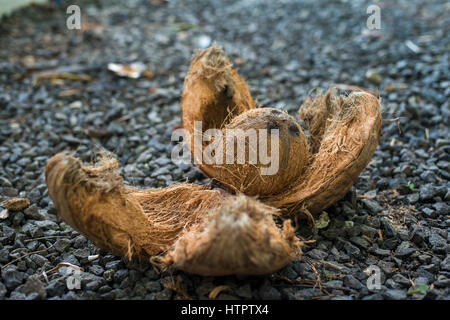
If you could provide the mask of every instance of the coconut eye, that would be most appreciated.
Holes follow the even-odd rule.
[[[270,119],[267,123],[267,130],[269,131],[273,129],[279,129],[280,126],[279,125],[277,121]]]
[[[221,93],[221,94],[229,99],[233,98],[233,94],[234,94],[230,87],[227,85],[225,85],[222,90]]]
[[[288,130],[291,135],[299,136],[300,135],[300,131],[297,125],[292,123],[288,126]]]
[[[273,115],[278,115],[282,114],[282,112],[278,110],[272,110],[269,112]]]

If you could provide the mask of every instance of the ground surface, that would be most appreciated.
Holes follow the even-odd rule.
[[[223,1],[143,1],[70,1],[80,4],[84,29],[80,31],[66,29],[65,7],[30,7],[0,21],[0,201],[18,195],[30,198],[31,206],[0,220],[0,299],[158,299],[205,298],[215,286],[229,286],[217,298],[242,299],[450,299],[449,189],[450,167],[449,107],[450,85],[449,4],[443,1],[380,1],[382,29],[369,32],[366,27],[368,1]],[[333,84],[355,85],[381,92],[384,119],[400,119],[383,123],[381,142],[371,162],[346,198],[327,210],[331,223],[322,229],[301,228],[299,232],[304,238],[318,240],[304,249],[305,256],[273,275],[254,277],[203,277],[190,275],[174,270],[161,274],[156,273],[148,262],[128,262],[98,249],[59,219],[46,190],[43,171],[46,160],[59,151],[74,150],[85,160],[90,161],[96,146],[104,147],[117,155],[128,184],[144,187],[159,187],[182,181],[208,182],[194,166],[177,167],[170,160],[172,129],[180,124],[179,100],[190,57],[194,48],[208,45],[213,39],[222,45],[249,84],[253,96],[263,105],[287,109],[293,116],[306,95],[316,88],[326,88]],[[139,79],[120,78],[106,68],[108,62],[145,62],[153,73]],[[70,67],[75,74],[87,74],[93,81],[41,79],[37,73],[55,68]],[[82,267],[81,290],[69,290],[67,267],[51,272],[62,261]],[[381,290],[369,290],[366,286],[367,274],[363,271],[372,264],[381,268]]]

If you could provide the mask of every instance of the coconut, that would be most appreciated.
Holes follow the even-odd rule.
[[[300,117],[304,119],[310,128],[312,147],[310,162],[305,171],[294,184],[295,187],[287,189],[277,195],[266,197],[263,201],[276,207],[283,208],[286,213],[301,215],[318,214],[343,197],[348,191],[363,170],[368,164],[379,142],[382,121],[381,116],[379,99],[366,92],[354,92],[347,96],[336,94],[335,90],[330,90],[325,94],[321,94],[314,98],[307,98],[300,109]]]
[[[68,224],[91,240],[100,248],[121,256],[152,259],[159,255],[161,263],[166,267],[172,264],[178,268],[199,274],[268,273],[289,263],[300,250],[301,244],[287,224],[281,230],[274,222],[272,216],[278,213],[276,209],[244,196],[233,196],[221,190],[193,184],[177,184],[161,189],[140,189],[124,185],[120,176],[116,174],[118,165],[116,159],[103,154],[99,162],[91,166],[83,165],[81,161],[66,153],[60,153],[51,158],[47,163],[45,175],[49,193],[61,218]],[[220,237],[227,237],[231,229],[238,242],[224,242]],[[240,214],[242,219],[221,224],[221,217],[232,218]],[[244,250],[246,254],[227,262],[228,257],[233,256],[238,250]],[[262,244],[252,243],[259,239],[265,239],[267,246],[262,249]],[[183,248],[189,248],[189,251],[179,251]],[[273,262],[270,257],[277,258]]]
[[[272,108],[257,108],[245,112],[235,117],[231,121],[221,132],[223,148],[219,152],[220,157],[214,159],[214,163],[208,165],[204,159],[198,166],[204,173],[231,191],[252,195],[264,196],[277,194],[296,181],[306,168],[309,153],[306,139],[301,128],[294,118],[282,111]]]
[[[233,67],[231,62],[220,47],[215,43],[210,47],[203,50],[197,50],[191,60],[189,71],[185,79],[181,102],[181,115],[183,128],[187,130],[191,138],[191,146],[193,142],[194,121],[201,121],[203,131],[213,128],[221,128],[227,124],[234,116],[251,109],[255,108],[255,104],[250,94],[247,84]]]

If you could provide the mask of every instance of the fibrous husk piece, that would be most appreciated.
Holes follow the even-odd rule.
[[[214,43],[212,46],[206,49],[197,51],[192,57],[189,70],[185,79],[181,101],[182,125],[189,132],[192,146],[193,140],[194,121],[202,121],[202,131],[212,128],[221,128],[229,122],[234,116],[251,109],[255,108],[255,104],[250,94],[247,84],[233,67],[231,62],[220,47]]]
[[[117,164],[116,159],[103,154],[99,162],[91,166],[83,165],[80,160],[66,153],[60,153],[51,158],[46,165],[46,180],[50,196],[54,203],[58,213],[65,222],[83,234],[101,248],[122,256],[144,258],[165,253],[180,252],[181,244],[190,249],[188,255],[168,254],[163,261],[166,265],[174,264],[178,268],[200,274],[230,274],[238,272],[251,274],[255,269],[260,273],[270,273],[274,267],[291,261],[299,249],[301,244],[286,224],[282,232],[273,222],[272,215],[277,215],[277,210],[244,196],[233,196],[219,189],[211,190],[206,186],[191,184],[178,184],[166,188],[141,190],[124,185],[120,176],[116,174]],[[216,223],[216,228],[205,228],[206,225],[219,221],[222,214],[229,216],[229,211],[236,215],[243,211],[248,217],[248,224],[259,230],[256,234],[247,228],[247,224],[238,224],[233,227],[233,234],[247,250],[248,257],[241,261],[230,261],[217,269],[217,261],[222,261],[236,251],[234,242],[230,242],[219,251],[215,250],[217,243],[222,243],[216,233],[223,229]],[[254,236],[267,234],[273,237],[270,241],[270,246],[261,251],[258,245],[253,244]],[[229,224],[223,224],[224,236],[228,238]],[[267,257],[277,257],[277,261],[272,264],[268,263]],[[253,265],[253,261],[266,262],[257,268]],[[196,259],[202,256],[212,261]],[[204,255],[205,250],[211,253]]]
[[[374,96],[365,92],[354,92],[347,96],[338,95],[332,90],[323,95],[319,95],[314,99],[308,98],[300,108],[300,116],[308,123],[311,133],[312,151],[309,165],[293,188],[288,189],[273,197],[267,197],[264,202],[285,209],[289,212],[299,213],[306,211],[313,214],[318,214],[345,195],[369,162],[378,144],[381,130],[381,116],[379,100]]]
[[[224,197],[219,190],[206,190],[207,186],[202,186],[190,184],[180,184],[161,189],[152,189],[142,190],[124,185],[120,176],[116,174],[117,164],[116,159],[104,155],[99,162],[93,166],[85,166],[77,159],[65,153],[59,153],[48,161],[46,169],[46,178],[49,194],[61,218],[75,229],[90,239],[98,246],[119,255],[141,256],[154,255],[169,249],[177,238],[180,232],[194,223],[198,222],[207,211],[217,206]]]
[[[237,116],[219,132],[223,148],[218,154],[222,155],[211,164],[207,164],[205,159],[197,166],[207,175],[232,191],[237,191],[249,195],[267,196],[279,193],[293,182],[297,180],[304,170],[308,161],[309,153],[306,139],[301,128],[294,118],[282,111],[272,108],[257,108],[245,112]],[[197,143],[195,147],[201,145]]]
[[[172,263],[177,268],[192,273],[212,276],[234,274],[264,274],[273,272],[285,266],[301,253],[301,243],[295,235],[289,220],[285,222],[282,230],[276,226],[272,218],[275,209],[248,197],[242,195],[211,212],[201,224],[185,232],[176,242],[174,248],[167,253],[163,260],[167,263]]]

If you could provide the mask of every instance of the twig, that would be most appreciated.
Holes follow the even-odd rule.
[[[52,244],[52,245],[45,249],[35,251],[31,252],[28,253],[18,258],[17,258],[1,267],[0,269],[3,269],[12,264],[30,255],[39,253],[44,252],[48,250],[54,246],[54,244]]]
[[[53,238],[59,238],[70,237],[68,236],[58,236],[54,235],[56,236],[49,236],[41,237],[37,238],[29,239],[24,240],[25,243],[31,242],[32,241],[41,240]]]

